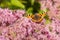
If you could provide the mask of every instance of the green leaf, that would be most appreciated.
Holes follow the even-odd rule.
[[[44,18],[47,20],[49,20],[49,17],[46,13],[46,16]]]
[[[46,13],[46,16],[44,17],[46,21],[45,23],[47,24],[51,23],[51,20],[50,20],[48,15]]]
[[[29,9],[25,12],[29,14],[33,13],[33,8],[31,7],[29,8],[27,8]]]
[[[23,0],[19,0],[19,2],[23,3],[27,3],[27,1]]]
[[[42,11],[47,12],[50,10],[47,8]]]
[[[7,8],[11,5],[10,2],[6,1],[4,3],[3,1],[0,5],[1,8]]]
[[[20,1],[16,0],[11,0],[11,3],[12,5],[20,7],[22,9],[26,8],[25,7]]]
[[[9,8],[13,10],[19,9],[21,8],[13,5],[9,6]]]
[[[45,24],[47,24],[51,23],[51,20],[46,20]]]
[[[42,10],[38,10],[39,14],[41,14],[45,12]]]
[[[35,0],[29,0],[31,1],[31,5],[34,5]]]
[[[42,14],[40,13],[45,13],[49,11],[49,9],[47,8],[43,10],[38,10],[39,13]]]

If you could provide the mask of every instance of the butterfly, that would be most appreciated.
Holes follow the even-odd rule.
[[[38,23],[40,23],[44,18],[46,14],[44,13],[41,14],[37,13],[35,14],[29,15],[26,17],[31,18],[32,21]]]

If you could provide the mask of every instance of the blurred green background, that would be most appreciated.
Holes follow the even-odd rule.
[[[24,9],[26,7],[21,3],[23,3],[22,0],[0,0],[0,7],[3,8],[15,9]]]
[[[41,10],[40,9],[41,4],[37,1],[39,0],[0,0],[0,7],[3,8],[8,8],[13,10],[17,9],[21,9],[26,10],[27,13],[37,13]]]
[[[0,7],[3,8],[16,9],[20,9],[27,10],[31,8],[32,8],[32,11],[37,12],[38,12],[39,9],[40,11],[40,4],[41,3],[37,2],[37,0],[0,0]]]

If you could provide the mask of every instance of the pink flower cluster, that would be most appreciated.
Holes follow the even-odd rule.
[[[0,27],[0,40],[60,40],[60,20],[55,18],[56,17],[52,17],[51,20],[52,22],[48,24],[45,24],[45,19],[40,23],[38,24],[31,21],[31,19],[24,17],[23,18],[23,14],[26,13],[22,10],[18,10],[14,11],[7,9],[0,9],[0,21],[1,19],[0,24],[1,22]]]
[[[0,7],[0,27],[2,24],[4,27],[7,23],[8,25],[14,23],[14,21],[15,21],[19,18],[24,14],[24,11],[22,10],[19,11],[18,9],[16,12],[8,9],[1,9]]]

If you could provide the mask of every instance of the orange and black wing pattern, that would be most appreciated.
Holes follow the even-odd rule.
[[[36,22],[41,22],[46,14],[45,13],[41,14],[37,13],[35,14],[29,15],[26,17],[31,18],[32,21],[38,23]]]

